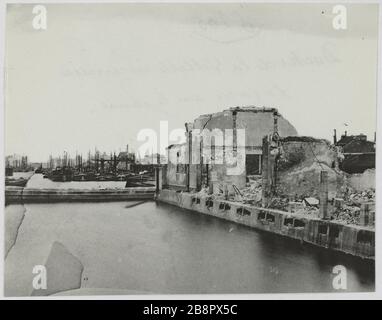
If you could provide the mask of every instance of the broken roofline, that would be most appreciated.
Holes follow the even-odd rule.
[[[280,116],[280,113],[279,113],[277,108],[272,107],[268,107],[262,106],[264,107],[258,107],[251,105],[247,106],[240,106],[230,107],[219,112],[212,113],[200,115],[197,119],[200,118],[209,117],[214,115],[221,114],[228,111],[253,112],[253,113],[266,112],[270,112],[275,113]]]
[[[185,133],[187,134],[199,129],[193,129],[193,124],[197,121],[203,121],[207,120],[202,125],[203,127],[202,132],[209,129],[204,128],[211,118],[220,116],[228,112],[240,112],[263,113],[271,113],[275,116],[282,117],[277,108],[271,107],[257,107],[253,105],[246,106],[239,106],[231,107],[227,109],[213,113],[200,115],[191,122],[185,122]],[[173,148],[177,148],[186,147],[189,143],[186,141],[182,143],[177,143],[168,145],[165,149],[169,150]],[[223,129],[226,130],[238,130],[235,128],[230,129]],[[290,125],[288,120],[284,119],[289,125]],[[249,145],[244,147],[250,147]],[[219,128],[214,128],[217,129]]]
[[[316,138],[309,136],[288,136],[284,137],[280,137],[280,141],[285,142],[300,142],[319,143],[326,143],[326,144],[330,145],[330,141],[326,139],[320,138]]]

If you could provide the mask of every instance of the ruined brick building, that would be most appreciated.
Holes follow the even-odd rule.
[[[248,107],[234,107],[217,113],[202,115],[190,123],[186,123],[186,143],[168,146],[168,156],[169,162],[166,168],[164,183],[167,187],[198,191],[204,186],[209,186],[214,189],[227,187],[231,189],[234,184],[238,189],[245,187],[248,176],[261,175],[262,151],[262,140],[265,135],[273,133],[277,131],[280,136],[297,136],[297,131],[287,120],[280,115],[276,108],[262,108],[250,106]],[[243,170],[233,170],[238,168],[240,162],[243,166]],[[206,131],[210,134],[200,134]],[[227,159],[233,159],[232,163]]]

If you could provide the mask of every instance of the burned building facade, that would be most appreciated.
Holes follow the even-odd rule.
[[[276,108],[261,108],[249,106],[251,107],[235,107],[217,113],[200,116],[192,122],[186,124],[186,143],[168,146],[168,164],[165,170],[164,184],[170,187],[198,191],[207,186],[216,192],[228,189],[245,187],[248,176],[260,176],[262,172],[262,140],[264,136],[277,132],[280,137],[287,136],[297,136],[297,131],[287,120],[280,115]]]
[[[362,174],[349,174],[340,169],[341,155],[349,153],[368,152],[370,145],[363,136],[350,140],[341,139],[337,145],[327,140],[297,135],[296,129],[273,108],[235,107],[218,113],[200,116],[191,123],[186,124],[186,143],[168,146],[168,155],[169,163],[165,166],[158,166],[156,195],[158,200],[199,212],[312,243],[364,257],[374,257],[375,185],[374,170],[368,170]],[[309,239],[315,234],[319,235],[314,240]]]

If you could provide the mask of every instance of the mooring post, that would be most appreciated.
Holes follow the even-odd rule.
[[[156,194],[160,194],[159,193],[162,189],[163,185],[162,168],[160,165],[158,165],[155,167],[156,189]]]
[[[328,219],[328,172],[326,171],[321,171],[320,176],[320,206],[319,215],[321,219]]]
[[[360,224],[363,226],[368,226],[369,224],[369,212],[370,212],[369,208],[369,204],[367,203],[362,203],[360,210]]]
[[[224,199],[227,200],[229,199],[229,195],[228,188],[227,184],[224,184]]]
[[[267,136],[263,137],[262,152],[262,206],[267,208],[268,204],[271,193],[271,191],[270,162],[270,147],[269,138],[270,137]]]
[[[159,186],[159,190],[160,192],[163,188],[163,173],[162,166],[159,166],[158,169],[158,174]]]
[[[208,194],[212,195],[213,193],[213,181],[209,181],[208,186]]]
[[[197,177],[196,184],[196,191],[201,191],[202,187],[203,168],[203,145],[202,136],[200,136],[199,150],[199,162],[197,166],[197,174],[196,179]]]
[[[187,186],[186,191],[189,192],[190,192],[190,178],[191,174],[190,169],[191,171],[192,155],[193,150],[192,147],[192,135],[191,131],[189,131],[187,133],[187,137],[188,149],[187,154],[186,173],[186,183],[187,181],[186,188]],[[186,124],[186,129],[188,130],[188,128]]]
[[[158,167],[155,167],[155,182],[156,190],[156,194],[158,194],[159,190],[159,180]]]

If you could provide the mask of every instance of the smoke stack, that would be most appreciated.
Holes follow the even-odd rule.
[[[126,153],[130,152],[129,151],[129,145],[127,143],[126,148]]]
[[[376,132],[374,132],[374,143],[376,143]]]
[[[336,129],[334,129],[333,142],[335,145],[337,142],[337,140]]]
[[[344,134],[346,138],[347,135],[347,131],[346,130]]]

